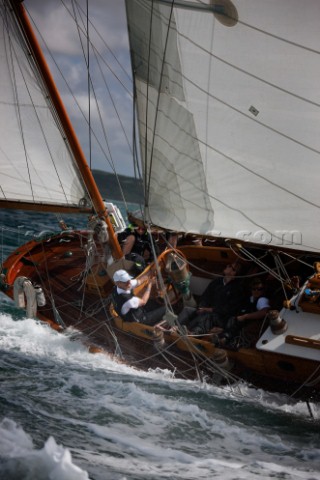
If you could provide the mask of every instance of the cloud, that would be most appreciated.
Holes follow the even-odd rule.
[[[108,158],[121,159],[117,166],[118,173],[129,175],[133,174],[132,160],[130,150],[118,119],[120,117],[128,137],[131,142],[132,116],[132,98],[130,94],[132,88],[131,73],[124,0],[90,0],[89,5],[90,22],[89,26],[90,40],[95,47],[90,47],[90,71],[93,85],[90,85],[90,113],[92,126],[99,140],[92,140],[92,167],[110,171],[111,169],[101,150],[107,152]],[[89,113],[88,90],[88,75],[86,67],[87,41],[85,34],[87,24],[86,15],[86,1],[54,0],[25,0],[25,6],[36,26],[36,31],[64,102],[86,156],[90,159],[89,150],[89,130],[87,122]],[[73,18],[77,17],[78,29]],[[104,127],[98,124],[103,119]],[[98,146],[99,142],[103,147]]]

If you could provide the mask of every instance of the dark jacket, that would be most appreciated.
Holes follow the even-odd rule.
[[[252,313],[257,311],[257,304],[260,297],[257,297],[252,300],[254,301],[251,301],[251,297],[248,297],[242,306],[240,311],[240,315],[247,313]]]
[[[131,226],[128,226],[124,231],[119,233],[118,236],[118,240],[120,244],[124,243],[127,237],[132,235],[135,237],[135,241],[131,251],[131,253],[135,253],[143,257],[145,250],[147,250],[151,253],[152,253],[152,249],[150,244],[149,237],[148,233],[146,232],[141,235]]]
[[[146,315],[143,307],[139,307],[135,309],[131,308],[125,316],[121,312],[122,307],[124,304],[126,302],[134,296],[131,292],[129,293],[118,293],[116,285],[112,292],[113,301],[114,303],[114,307],[117,313],[123,320],[127,322],[131,322],[146,323]]]
[[[221,276],[210,283],[202,295],[199,302],[199,307],[214,307],[214,313],[226,319],[237,314],[242,303],[243,299],[243,294],[241,286],[238,280],[231,280],[225,285]]]

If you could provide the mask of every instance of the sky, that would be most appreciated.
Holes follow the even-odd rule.
[[[94,46],[90,51],[89,59],[90,73],[94,87],[90,87],[90,103],[88,93],[88,75],[83,50],[87,56],[87,41],[82,32],[83,49],[79,38],[79,29],[83,32],[86,28],[86,18],[87,4],[85,0],[26,0],[24,4],[34,24],[35,32],[39,40],[87,159],[93,169],[112,171],[114,167],[118,174],[133,176],[133,164],[131,151],[132,137],[132,83],[124,0],[89,0],[89,31],[91,42]],[[88,123],[90,111],[91,124],[95,134],[90,137]],[[55,64],[58,64],[65,79],[62,78]],[[78,30],[74,19],[76,15],[80,27]],[[100,117],[103,118],[103,129],[100,125]]]

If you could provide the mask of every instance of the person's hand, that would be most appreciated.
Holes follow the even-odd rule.
[[[213,308],[211,307],[198,307],[198,309],[197,309],[199,313],[213,312]]]
[[[153,267],[151,267],[147,273],[146,275],[148,279],[149,280],[153,278],[154,277],[156,277],[157,273],[155,268]]]
[[[246,314],[242,314],[244,315],[236,316],[235,318],[237,322],[241,322],[245,321],[248,317],[248,315]]]
[[[218,326],[214,327],[209,331],[209,333],[218,334],[223,332],[223,328],[221,327],[216,327]]]

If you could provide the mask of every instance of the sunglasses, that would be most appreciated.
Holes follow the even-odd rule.
[[[264,287],[255,287],[257,288],[252,288],[252,291],[260,291],[264,290]]]

